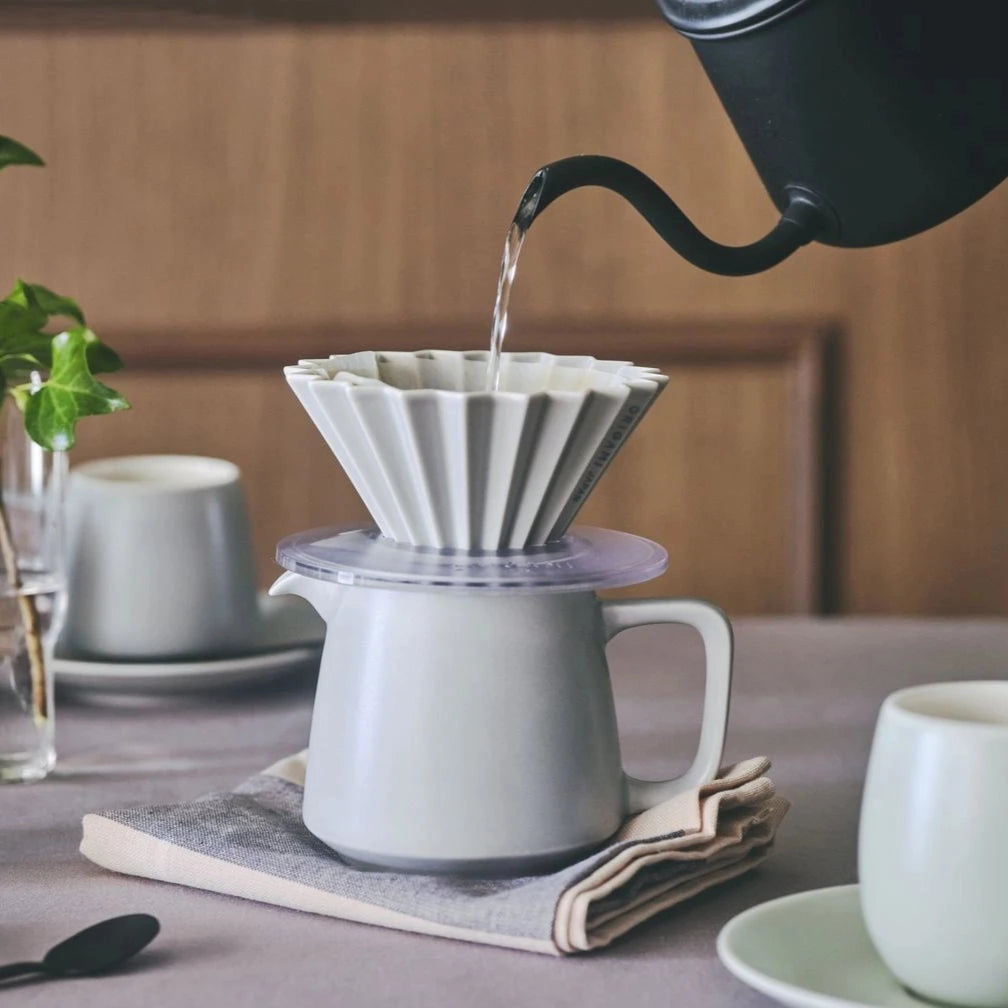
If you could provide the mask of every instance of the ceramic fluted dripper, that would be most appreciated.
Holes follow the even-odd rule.
[[[338,459],[384,536],[410,545],[467,550],[524,549],[561,537],[607,466],[668,379],[654,368],[637,367],[627,362],[540,353],[503,353],[499,391],[484,391],[487,351],[436,351],[368,352],[306,360],[285,368],[286,379]]]

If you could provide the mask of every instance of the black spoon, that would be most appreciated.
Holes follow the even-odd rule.
[[[130,914],[109,919],[89,927],[51,948],[40,962],[19,962],[0,967],[0,981],[29,973],[42,973],[52,978],[88,975],[110,970],[143,949],[158,933],[160,924],[156,918],[147,914]]]

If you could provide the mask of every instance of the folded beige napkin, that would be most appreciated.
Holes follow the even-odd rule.
[[[108,811],[84,816],[81,853],[107,869],[365,923],[551,954],[567,954],[602,947],[656,913],[752,868],[766,857],[776,829],[788,807],[765,775],[770,761],[757,757],[724,769],[717,780],[628,819],[618,834],[597,852],[552,874],[512,879],[466,879],[365,870],[349,866],[305,829],[300,816],[306,753],[300,753],[275,764],[230,792],[216,793],[182,804]]]

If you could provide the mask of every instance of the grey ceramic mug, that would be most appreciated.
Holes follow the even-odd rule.
[[[255,637],[258,624],[255,569],[246,501],[238,468],[229,461],[199,456],[144,455],[109,458],[83,464],[70,471],[67,501],[67,616],[59,648],[75,657],[143,660],[205,657],[242,651]]]

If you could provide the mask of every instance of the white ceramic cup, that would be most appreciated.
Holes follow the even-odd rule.
[[[932,1000],[975,1008],[1008,1007],[1008,681],[938,683],[904,689],[888,697],[881,707],[869,762],[860,821],[859,854],[860,892],[866,927],[880,955],[895,975],[910,990]]]
[[[109,458],[83,464],[70,471],[67,501],[67,616],[59,648],[81,658],[152,659],[207,657],[241,651],[255,639],[258,626],[255,567],[246,502],[238,468],[228,461],[200,456],[146,455]]]

